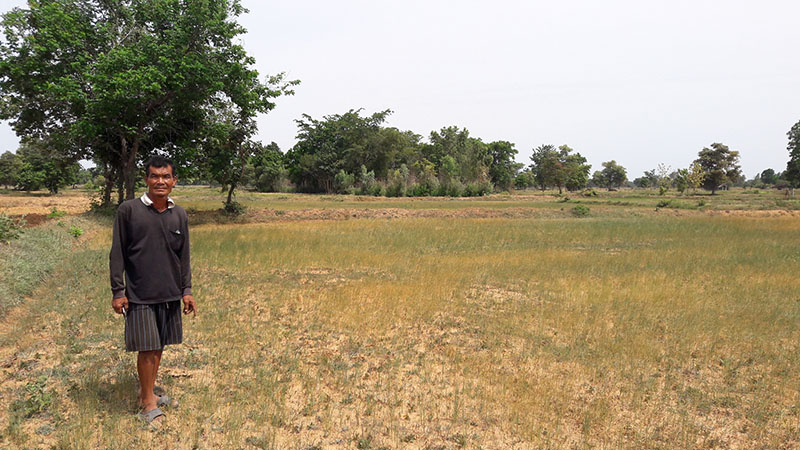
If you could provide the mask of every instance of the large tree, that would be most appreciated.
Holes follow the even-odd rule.
[[[58,193],[59,189],[74,183],[80,170],[80,165],[70,157],[64,155],[50,145],[47,141],[31,139],[25,139],[17,153],[22,164],[17,175],[17,186],[21,189],[31,191],[45,187],[52,193]]]
[[[739,152],[731,150],[725,145],[721,143],[712,143],[710,147],[705,147],[698,153],[698,157],[695,161],[702,169],[704,175],[703,188],[712,192],[712,196],[723,185],[736,182],[741,176],[740,166],[738,165],[739,159]]]
[[[487,144],[487,150],[489,155],[492,159],[489,175],[493,184],[499,189],[508,190],[512,188],[517,173],[523,165],[515,162],[514,158],[518,152],[514,147],[513,143],[506,141],[496,141]]]
[[[789,141],[787,148],[789,152],[789,159],[786,170],[782,175],[787,181],[791,184],[792,188],[800,187],[800,121],[798,121],[790,130],[787,134]]]
[[[248,117],[271,110],[275,106],[271,99],[287,92],[289,84],[280,77],[259,81],[258,74],[252,67],[254,62],[235,39],[245,31],[234,19],[244,11],[238,0],[120,0],[111,2],[96,0],[44,0],[30,3],[27,9],[17,8],[4,15],[2,25],[5,39],[0,45],[0,118],[9,120],[18,135],[45,138],[61,153],[72,158],[92,158],[106,168],[106,197],[116,181],[121,197],[133,198],[138,164],[153,152],[162,151],[181,161],[190,159],[220,103],[232,104],[239,116]]]
[[[572,153],[573,149],[565,144],[557,148],[552,145],[541,145],[533,150],[530,168],[537,185],[543,190],[549,187],[557,187],[560,194],[565,186],[569,190],[581,189],[586,186],[589,171],[591,167],[579,153]]]
[[[599,186],[609,188],[607,189],[618,188],[627,182],[627,172],[625,168],[617,163],[615,160],[602,162],[603,169],[600,171],[596,171],[593,175],[593,182]]]
[[[301,191],[312,192],[334,192],[334,178],[342,170],[352,175],[359,171],[362,164],[371,170],[374,163],[382,158],[378,157],[385,149],[379,145],[381,125],[392,112],[388,109],[362,118],[360,110],[349,110],[346,114],[324,116],[322,120],[315,119],[305,113],[296,122],[299,129],[295,146],[287,152],[285,159],[290,178]]]
[[[14,153],[6,151],[0,157],[0,183],[8,188],[17,184],[18,176],[23,164],[20,157]]]

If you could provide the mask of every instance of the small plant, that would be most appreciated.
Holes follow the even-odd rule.
[[[19,235],[23,232],[22,229],[24,225],[24,218],[14,219],[8,216],[4,213],[0,213],[0,242],[8,242],[19,237]]]
[[[670,207],[671,205],[671,199],[662,199],[656,204],[657,208],[661,208]]]
[[[47,216],[47,218],[60,218],[66,215],[66,211],[61,211],[56,208],[57,207],[52,207],[50,212]]]
[[[557,203],[565,203],[570,201],[570,198],[567,196],[565,196],[558,200]]]
[[[590,210],[587,206],[581,205],[576,205],[571,211],[573,215],[577,216],[578,217],[584,217],[589,215],[590,211]]]
[[[83,233],[83,230],[79,227],[72,225],[69,230],[70,235],[76,238],[80,237]]]
[[[25,395],[24,399],[14,401],[9,408],[15,415],[22,418],[28,418],[46,411],[52,403],[53,398],[52,393],[46,391],[46,387],[49,379],[45,376],[40,376],[36,381],[27,383],[24,389]]]
[[[598,194],[595,189],[591,188],[593,189],[585,189],[581,194],[582,196],[587,197],[596,197],[599,195]]]
[[[232,216],[238,216],[242,214],[246,211],[246,206],[236,201],[233,200],[229,202],[223,202],[224,208],[223,208],[225,213]]]
[[[702,207],[706,205],[706,201],[704,199],[700,199],[697,204],[698,207]]]

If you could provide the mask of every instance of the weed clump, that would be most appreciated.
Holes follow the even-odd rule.
[[[6,243],[13,239],[17,239],[23,231],[24,222],[24,218],[14,219],[8,216],[4,213],[0,213],[0,243]]]
[[[247,210],[246,206],[239,202],[233,200],[229,202],[223,202],[224,208],[223,207],[224,212],[230,216],[238,216],[243,214]]]
[[[587,206],[578,204],[575,207],[571,209],[572,214],[577,217],[585,217],[589,215],[590,211],[590,210]]]

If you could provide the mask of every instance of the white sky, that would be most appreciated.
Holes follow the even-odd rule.
[[[768,167],[783,171],[788,160],[786,132],[800,119],[800,58],[796,57],[800,40],[800,2],[787,0],[742,1],[738,0],[611,0],[513,1],[361,0],[272,2],[244,0],[250,12],[239,20],[250,32],[241,39],[263,76],[285,71],[291,79],[301,79],[295,96],[277,99],[277,109],[259,118],[259,140],[276,141],[284,152],[292,146],[297,129],[294,121],[304,112],[316,118],[363,107],[366,114],[388,108],[395,111],[386,124],[423,135],[450,125],[465,127],[486,142],[503,139],[516,143],[519,161],[528,163],[532,148],[545,143],[571,145],[598,170],[602,161],[613,159],[627,168],[630,180],[663,161],[674,169],[688,166],[701,148],[720,141],[740,152],[742,169],[749,178]],[[18,141],[6,123],[0,124],[0,151],[15,149]],[[18,0],[0,0],[3,11],[24,3]]]

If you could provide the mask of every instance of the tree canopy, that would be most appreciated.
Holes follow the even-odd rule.
[[[741,177],[739,162],[739,152],[730,150],[727,146],[721,143],[712,143],[710,148],[705,147],[698,153],[698,157],[695,161],[702,169],[704,175],[703,188],[712,191],[712,195],[723,185],[735,182]]]
[[[192,159],[208,126],[214,123],[224,108],[243,121],[274,108],[273,98],[288,93],[295,82],[286,82],[281,75],[260,81],[251,58],[235,38],[245,31],[234,19],[245,11],[237,0],[123,0],[112,2],[68,0],[30,2],[28,9],[17,8],[4,15],[2,25],[5,39],[0,45],[0,118],[9,120],[18,135],[47,139],[49,145],[61,154],[73,159],[90,158],[105,168],[107,200],[114,185],[119,187],[120,199],[133,197],[138,163],[154,152],[164,152],[180,162]]]
[[[789,151],[789,160],[785,171],[782,176],[790,183],[793,188],[800,187],[800,121],[796,122],[787,134],[789,141],[786,149]]]
[[[593,174],[592,181],[599,186],[609,188],[618,188],[627,182],[627,172],[625,168],[617,163],[615,160],[602,162],[603,169],[601,171],[597,171]]]
[[[536,184],[540,189],[544,190],[548,187],[557,187],[560,194],[565,186],[569,190],[577,190],[585,187],[588,181],[588,174],[591,167],[585,158],[578,153],[572,153],[573,149],[566,145],[556,148],[552,145],[546,144],[535,148],[531,157],[530,169]]]

